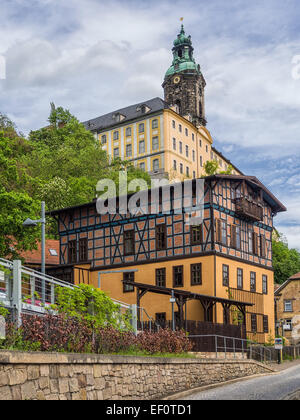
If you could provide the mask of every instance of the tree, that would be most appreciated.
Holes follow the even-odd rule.
[[[300,253],[295,249],[291,249],[288,247],[288,243],[284,235],[280,234],[273,235],[272,247],[273,251],[273,257],[274,279],[275,283],[281,284],[285,282],[288,278],[300,271]]]
[[[207,161],[204,165],[205,176],[211,176],[217,174],[223,174],[227,175],[232,174],[233,169],[232,165],[228,165],[228,167],[226,171],[220,171],[220,168],[218,162],[215,160],[211,161]]]

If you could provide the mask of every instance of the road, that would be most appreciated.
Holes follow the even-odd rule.
[[[194,393],[179,399],[184,400],[280,400],[299,391],[298,396],[300,395],[300,364],[283,370],[278,373],[240,381],[211,389]]]

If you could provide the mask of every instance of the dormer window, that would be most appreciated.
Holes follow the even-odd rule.
[[[115,122],[120,122],[126,118],[123,114],[117,113],[113,115],[113,120],[114,118]]]
[[[141,104],[143,105],[138,106],[136,110],[138,111],[136,112],[142,112],[140,113],[145,114],[148,113],[151,109],[145,104]]]

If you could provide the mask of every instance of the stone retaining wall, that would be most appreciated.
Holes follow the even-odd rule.
[[[109,400],[160,399],[171,394],[192,388],[261,373],[269,373],[274,370],[262,364],[249,360],[207,360],[195,358],[164,358],[125,356],[108,356],[89,354],[79,354],[24,352],[0,351],[0,400]]]

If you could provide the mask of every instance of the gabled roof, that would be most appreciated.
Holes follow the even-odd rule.
[[[282,284],[281,283],[280,287],[275,290],[274,294],[277,295],[287,286],[290,282],[300,280],[300,272],[297,273],[293,275],[287,280]]]
[[[248,184],[254,188],[259,188],[263,190],[263,197],[265,201],[269,204],[275,214],[276,213],[286,211],[287,209],[268,189],[265,185],[260,182],[255,176],[237,175],[216,174],[211,176],[206,177],[206,179],[216,179],[220,178],[229,179],[240,181],[238,180],[243,180],[248,183]]]
[[[87,121],[83,123],[87,130],[96,131],[100,131],[119,124],[121,122],[123,123],[128,122],[139,117],[147,116],[148,115],[160,111],[164,109],[169,109],[170,107],[165,101],[158,97],[152,99],[120,109],[98,117]],[[124,118],[119,123],[116,119],[116,115],[121,114]],[[143,113],[141,109],[144,104],[150,111]]]

